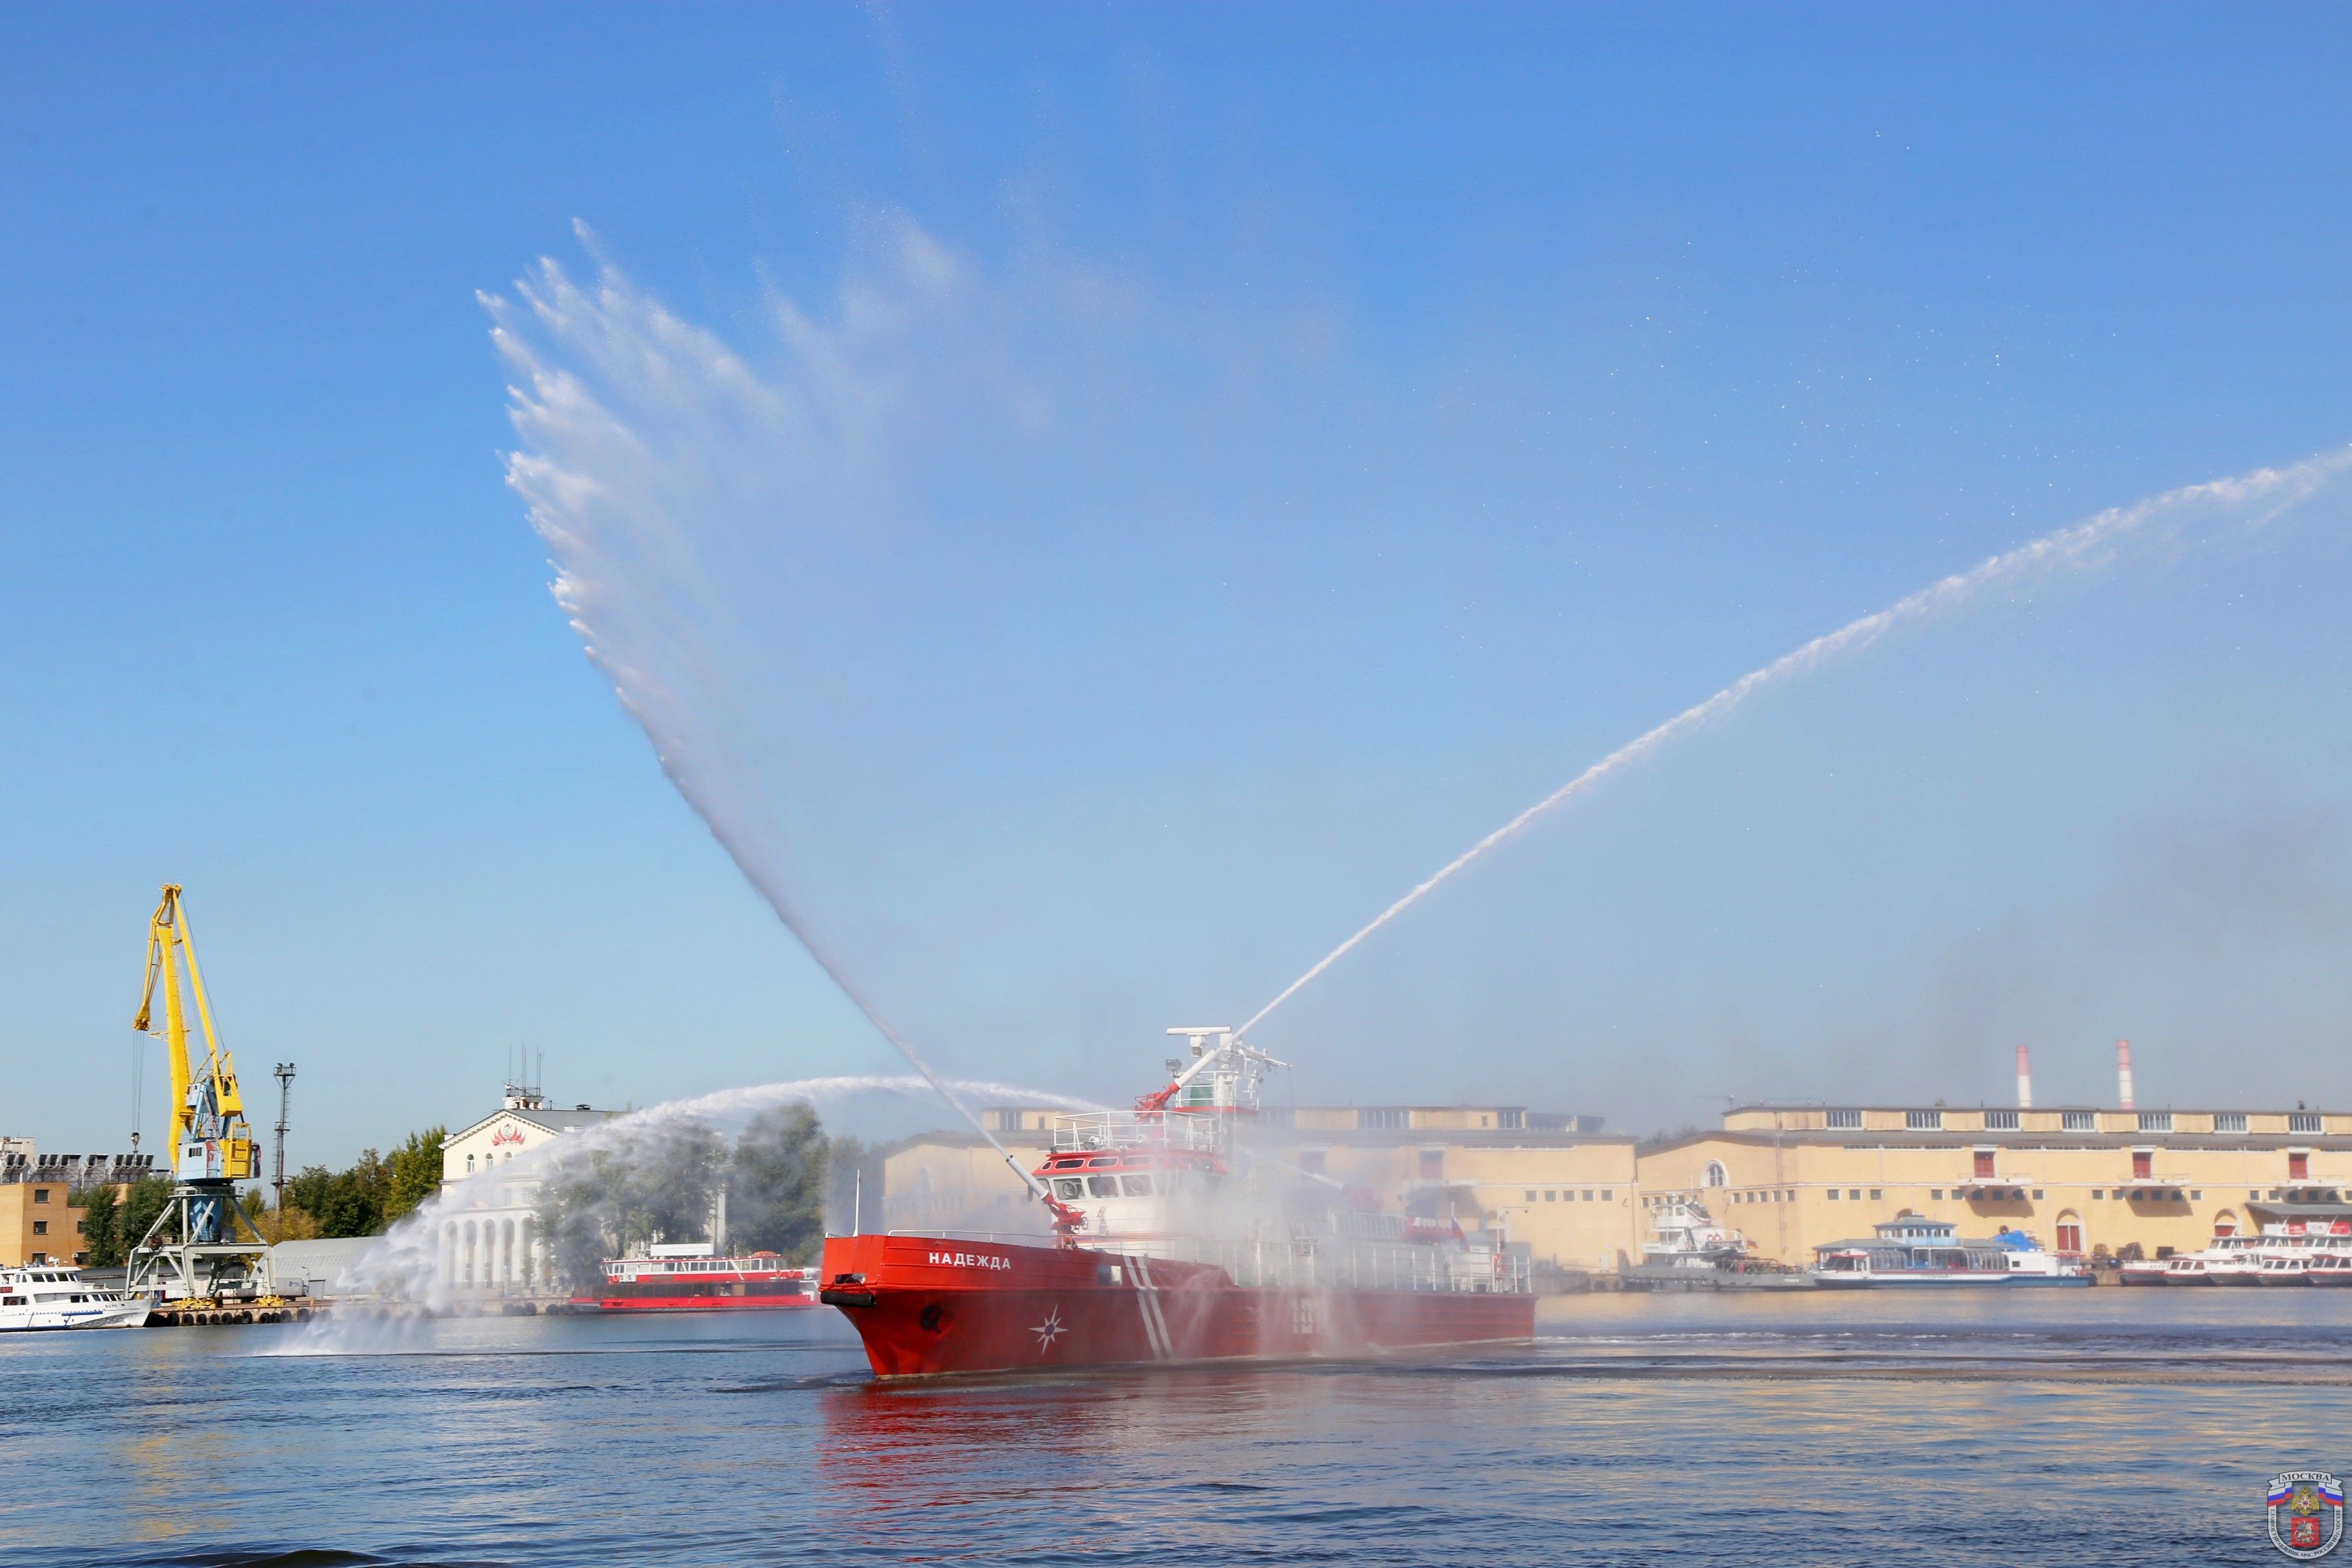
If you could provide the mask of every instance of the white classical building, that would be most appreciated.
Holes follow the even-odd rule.
[[[509,1176],[501,1172],[519,1155],[618,1114],[583,1105],[554,1110],[538,1089],[508,1084],[499,1110],[445,1140],[439,1246],[439,1276],[448,1287],[460,1292],[526,1296],[550,1290],[547,1252],[538,1235],[536,1207],[540,1181],[535,1160]]]

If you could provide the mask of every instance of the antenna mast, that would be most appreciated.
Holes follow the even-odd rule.
[[[273,1184],[276,1195],[276,1207],[282,1213],[285,1206],[286,1177],[286,1140],[289,1128],[289,1108],[291,1082],[296,1075],[296,1065],[288,1061],[277,1064],[273,1075],[280,1084],[280,1110],[275,1128],[275,1172]]]

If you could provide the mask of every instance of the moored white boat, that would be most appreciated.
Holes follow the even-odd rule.
[[[2091,1280],[2076,1258],[2045,1252],[2028,1236],[2008,1229],[1988,1241],[1959,1238],[1955,1225],[1905,1211],[1893,1220],[1876,1225],[1874,1238],[1829,1243],[1816,1248],[1818,1261],[1809,1275],[1823,1288],[1846,1289],[1894,1286],[2087,1285]]]
[[[2339,1287],[2352,1287],[2352,1253],[2328,1251],[2313,1257],[2306,1271],[2306,1282],[2315,1286]]]
[[[2212,1283],[2207,1273],[2207,1258],[2201,1253],[2177,1255],[2164,1262],[2164,1283],[2168,1286],[2205,1286]]]
[[[1742,1232],[1721,1226],[1695,1197],[1675,1195],[1647,1213],[1652,1237],[1644,1242],[1640,1264],[1621,1266],[1620,1279],[1627,1288],[1640,1289],[1779,1289],[1811,1288],[1812,1282],[1805,1272],[1758,1256]]]
[[[84,1279],[78,1268],[67,1266],[37,1265],[0,1271],[0,1331],[144,1326],[152,1307],[145,1300],[96,1287]]]
[[[2308,1258],[2293,1252],[2278,1251],[2261,1258],[2257,1266],[2256,1283],[2264,1286],[2300,1286],[2307,1283]]]

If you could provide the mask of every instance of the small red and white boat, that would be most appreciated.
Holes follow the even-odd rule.
[[[873,1371],[883,1378],[1261,1357],[1367,1356],[1409,1349],[1532,1338],[1535,1300],[1527,1250],[1447,1221],[1365,1210],[1336,1184],[1251,1152],[1260,1079],[1277,1062],[1220,1028],[1171,1031],[1192,1037],[1193,1060],[1131,1112],[1097,1112],[1059,1118],[1046,1162],[1024,1175],[1053,1217],[1054,1240],[1032,1245],[994,1237],[870,1234],[828,1238],[824,1251],[822,1301],[841,1309],[862,1337]]]
[[[816,1306],[818,1269],[788,1266],[777,1253],[761,1251],[738,1257],[718,1257],[710,1243],[652,1247],[647,1256],[606,1260],[603,1265],[604,1279],[598,1291],[573,1297],[573,1308],[608,1311],[699,1311],[793,1309]]]

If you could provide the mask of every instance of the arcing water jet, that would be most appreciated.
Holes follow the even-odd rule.
[[[2283,468],[2262,468],[2240,477],[2185,487],[2058,531],[1951,576],[1806,644],[1737,681],[1608,755],[1475,844],[1391,905],[1286,987],[1235,1031],[1242,1037],[1369,938],[1444,883],[1610,775],[1646,758],[1676,739],[1724,715],[1760,689],[1792,679],[1874,646],[1894,633],[1968,608],[1992,590],[2064,572],[2104,568],[2125,546],[2177,540],[2192,521],[2227,520],[2241,532],[2263,526],[2352,468],[2352,447]]]

